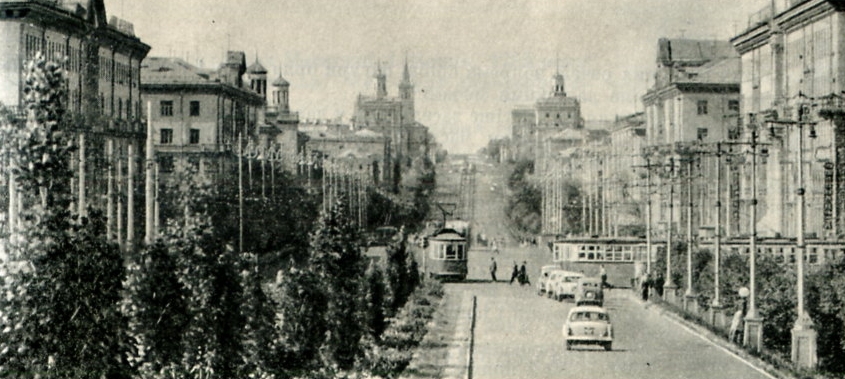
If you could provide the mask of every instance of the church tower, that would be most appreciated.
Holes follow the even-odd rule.
[[[564,78],[562,74],[558,71],[554,77],[554,88],[553,97],[566,97],[566,94],[564,84]]]
[[[376,96],[379,100],[387,97],[386,76],[383,72],[379,61],[377,65],[377,71],[374,76],[375,80],[375,84]]]
[[[415,121],[414,98],[414,85],[411,83],[407,57],[405,61],[402,80],[398,86],[401,104],[402,104],[402,109],[401,113],[402,117],[400,121],[402,125],[413,124]]]
[[[250,87],[253,91],[266,98],[267,92],[267,70],[259,62],[257,56],[255,62],[247,68],[247,74],[250,81]]]

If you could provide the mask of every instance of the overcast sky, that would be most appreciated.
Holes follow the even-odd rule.
[[[226,50],[243,50],[250,65],[257,57],[270,72],[271,81],[281,73],[291,84],[291,107],[303,118],[341,118],[347,123],[352,114],[356,95],[374,93],[372,75],[379,59],[387,75],[389,95],[396,96],[404,58],[407,54],[416,93],[417,120],[428,126],[451,153],[475,152],[491,138],[509,135],[511,108],[531,104],[550,93],[558,59],[560,71],[565,77],[567,95],[579,98],[586,120],[610,119],[643,110],[639,98],[649,86],[655,69],[657,41],[661,36],[727,40],[746,28],[748,15],[766,5],[769,0],[374,0],[145,0],[141,1],[105,0],[107,14],[133,22],[136,35],[153,48],[148,56],[178,56],[202,67],[218,67]]]

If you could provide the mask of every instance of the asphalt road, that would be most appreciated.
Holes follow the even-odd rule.
[[[612,351],[607,352],[598,347],[579,347],[567,352],[561,331],[565,315],[574,304],[567,302],[559,302],[537,295],[534,287],[508,283],[513,262],[526,263],[531,281],[535,280],[540,266],[552,262],[547,248],[529,245],[523,246],[508,237],[504,221],[505,182],[503,169],[488,166],[480,168],[477,179],[475,216],[473,220],[475,231],[491,236],[504,236],[507,242],[498,253],[476,246],[469,256],[469,274],[467,282],[447,284],[447,291],[464,292],[477,297],[477,315],[473,378],[591,378],[769,378],[739,359],[693,334],[630,297],[624,289],[609,291],[605,304],[614,325],[615,340]],[[493,283],[489,272],[491,257],[497,261],[499,282]]]

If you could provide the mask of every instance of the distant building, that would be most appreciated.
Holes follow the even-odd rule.
[[[389,178],[390,173],[385,170],[389,157],[389,139],[380,133],[367,129],[354,129],[349,125],[330,123],[306,123],[299,125],[299,132],[305,137],[304,148],[304,156],[317,158],[322,161],[341,163],[349,167],[366,171],[376,184]]]
[[[648,192],[646,188],[646,163],[641,152],[647,141],[645,117],[643,111],[626,116],[617,118],[610,132],[610,148],[605,167],[607,174],[608,188],[606,192],[608,206],[609,232],[614,236],[639,236],[645,232],[645,196]]]
[[[15,109],[22,105],[22,92],[25,84],[22,76],[23,64],[40,52],[48,59],[64,59],[69,93],[67,104],[73,125],[72,134],[77,150],[72,160],[75,173],[72,190],[77,194],[77,205],[81,214],[89,206],[103,211],[108,216],[108,236],[122,243],[135,244],[143,227],[143,199],[135,196],[143,193],[143,171],[142,166],[145,132],[140,91],[141,63],[151,48],[134,35],[132,23],[113,17],[107,21],[104,0],[81,1],[0,1],[0,103]]]
[[[536,111],[532,108],[517,108],[512,110],[512,132],[511,136],[515,150],[514,154],[517,160],[533,160],[534,156],[534,139],[536,119]]]

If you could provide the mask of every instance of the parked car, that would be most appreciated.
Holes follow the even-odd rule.
[[[549,291],[554,299],[560,301],[567,297],[574,298],[578,280],[584,277],[584,274],[578,272],[564,271],[557,272],[558,276],[555,281],[549,284]]]
[[[576,306],[587,305],[596,305],[600,307],[603,306],[603,292],[601,278],[583,277],[578,280],[575,290],[575,295],[574,295]]]
[[[565,339],[566,349],[570,351],[573,345],[597,345],[601,346],[608,351],[612,350],[613,334],[613,329],[609,315],[605,309],[597,306],[577,306],[570,310],[563,326],[562,332]]]
[[[546,265],[541,267],[536,286],[537,286],[537,292],[539,296],[545,293],[547,289],[547,283],[552,271],[559,270],[561,269],[556,265]]]

